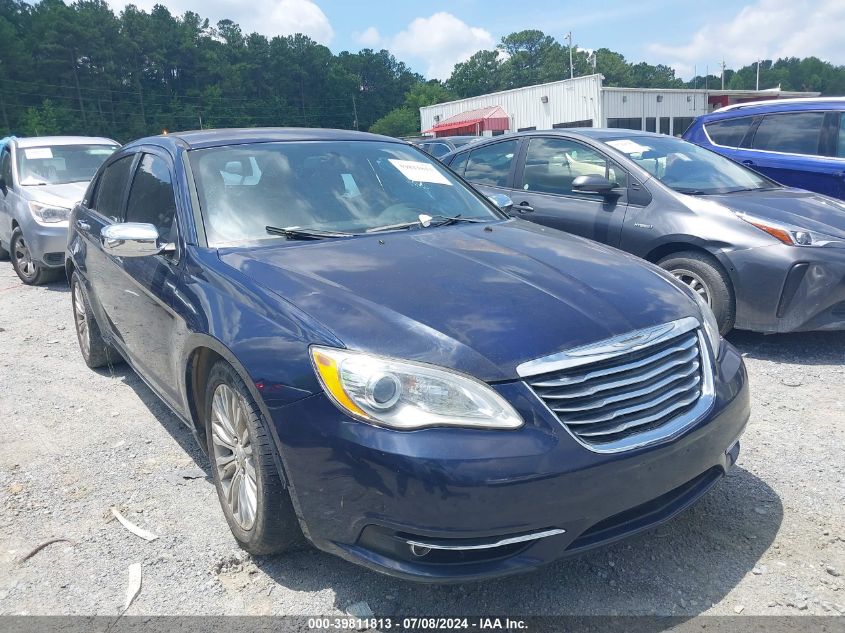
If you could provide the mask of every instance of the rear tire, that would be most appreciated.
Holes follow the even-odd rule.
[[[12,233],[9,252],[14,270],[23,283],[27,285],[40,285],[56,279],[58,275],[58,270],[48,268],[32,259],[31,253],[20,228],[16,227]]]
[[[225,361],[219,360],[213,366],[209,374],[205,396],[205,415],[209,457],[214,481],[222,509],[233,535],[241,548],[255,555],[273,554],[292,550],[304,540],[288,491],[282,483],[274,457],[274,447],[267,423],[243,381],[234,369]]]
[[[88,367],[93,369],[116,364],[122,360],[120,356],[103,338],[90,306],[84,284],[78,272],[74,272],[71,277],[71,296],[75,328],[80,349],[83,359]]]
[[[669,255],[656,263],[661,267],[671,273],[694,292],[696,292],[706,300],[711,307],[719,325],[720,333],[724,335],[734,327],[736,306],[734,291],[728,275],[717,261],[705,254],[693,251],[686,251]]]

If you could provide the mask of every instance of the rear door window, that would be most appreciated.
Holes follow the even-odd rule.
[[[465,169],[469,153],[465,152],[454,157],[451,163],[448,163],[452,170],[459,175],[463,176]]]
[[[11,158],[8,148],[3,148],[2,152],[0,152],[0,178],[2,178],[6,187],[10,189],[13,185],[12,179]]]
[[[706,123],[704,126],[707,134],[713,143],[721,146],[739,148],[745,136],[751,127],[753,121],[753,117],[740,117],[742,118],[727,119]]]
[[[752,144],[753,149],[785,153],[808,155],[819,155],[819,143],[825,116],[825,112],[794,112],[790,113],[765,115],[755,132]]]
[[[503,187],[507,187],[510,171],[517,148],[517,140],[510,140],[482,147],[470,152],[464,173],[464,177],[469,181],[479,184]]]
[[[152,154],[144,154],[135,173],[128,199],[126,214],[126,221],[154,224],[162,239],[171,242],[176,242],[175,218],[176,210],[175,199],[170,170],[165,160]]]
[[[99,179],[95,196],[93,208],[99,213],[115,222],[119,222],[121,218],[123,200],[135,156],[130,155],[121,158],[107,166]]]

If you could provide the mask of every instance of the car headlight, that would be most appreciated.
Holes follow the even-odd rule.
[[[505,430],[519,428],[524,423],[513,408],[498,394],[485,383],[454,371],[425,364],[371,355],[342,349],[312,346],[310,352],[315,370],[324,389],[339,408],[357,418],[375,424],[402,430],[410,430],[436,426],[454,426]]]
[[[845,248],[845,240],[829,235],[766,220],[748,214],[736,212],[738,217],[782,242],[790,246],[813,247],[836,246]]]
[[[35,219],[41,223],[52,224],[66,221],[69,219],[70,209],[62,207],[30,201],[28,204],[31,212]]]
[[[718,356],[720,348],[721,337],[717,320],[710,306],[698,293],[693,291],[691,293],[699,307],[702,319],[702,324],[714,355],[714,358]]]

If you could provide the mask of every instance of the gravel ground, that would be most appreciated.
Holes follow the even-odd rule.
[[[189,432],[125,365],[94,373],[83,365],[75,338],[68,289],[63,282],[35,288],[21,285],[6,261],[0,264],[0,426],[5,441],[0,460],[0,614],[117,614],[123,607],[130,563],[142,565],[143,587],[127,614],[337,614],[363,600],[379,615],[592,614],[843,614],[845,602],[845,332],[773,336],[735,333],[729,338],[745,355],[752,383],[753,410],[737,468],[693,509],[660,528],[618,544],[519,577],[460,586],[422,586],[381,576],[313,549],[279,557],[252,559],[236,547],[220,511],[206,461]],[[117,506],[130,521],[160,536],[151,543],[136,537],[111,517],[110,506]],[[20,562],[33,548],[52,538],[68,539],[46,547],[24,562]]]

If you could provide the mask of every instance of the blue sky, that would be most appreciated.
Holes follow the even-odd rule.
[[[628,60],[671,64],[681,77],[690,78],[695,67],[702,75],[706,65],[716,75],[720,60],[725,59],[729,67],[737,67],[761,58],[815,55],[837,64],[845,64],[845,48],[840,44],[845,28],[845,0],[711,0],[691,2],[687,0],[606,0],[599,2],[520,0],[429,0],[425,3],[402,0],[202,0],[135,0],[141,8],[149,9],[158,1],[178,15],[189,9],[215,21],[227,17],[241,24],[245,31],[255,30],[269,36],[302,31],[335,51],[385,47],[400,59],[428,77],[446,78],[455,64],[480,49],[494,47],[504,34],[535,27],[562,40],[566,32],[572,30],[574,43],[584,49],[606,47],[623,53]]]

